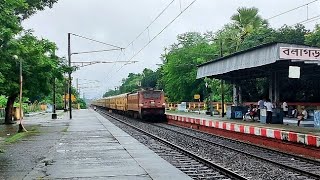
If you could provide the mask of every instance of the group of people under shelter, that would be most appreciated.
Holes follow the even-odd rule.
[[[271,102],[271,100],[269,99],[265,99],[261,98],[258,102],[256,106],[255,106],[252,104],[250,104],[248,111],[245,115],[244,117],[244,121],[248,115],[253,122],[257,116],[260,121],[260,115],[261,109],[266,109],[266,122],[267,124],[271,124],[272,122],[272,114],[274,106]],[[298,112],[298,110],[292,106],[290,107],[291,111],[289,115],[289,108],[287,102],[283,102],[281,107],[283,111],[284,117],[293,118],[297,118],[297,126],[300,126],[300,122],[307,119],[308,117],[308,113],[303,105],[302,107],[301,105],[301,112]]]

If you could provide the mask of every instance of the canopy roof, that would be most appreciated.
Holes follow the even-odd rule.
[[[301,77],[316,78],[320,78],[320,68],[319,64],[320,60],[320,50],[313,47],[302,45],[282,43],[269,43],[246,50],[242,51],[217,59],[205,63],[198,66],[197,75],[197,79],[205,77],[210,77],[218,79],[231,80],[249,79],[269,76],[273,72],[278,72],[282,76],[288,77],[289,70],[289,66],[301,66]],[[310,60],[306,60],[306,56],[312,57]],[[300,55],[303,60],[299,60]]]

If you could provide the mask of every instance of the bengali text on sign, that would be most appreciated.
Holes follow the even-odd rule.
[[[304,60],[320,60],[320,49],[310,48],[305,48],[287,47],[280,47],[280,59],[287,59]]]

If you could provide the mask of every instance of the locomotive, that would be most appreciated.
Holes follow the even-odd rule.
[[[127,93],[114,96],[106,97],[95,101],[91,104],[109,110],[114,111],[121,114],[127,115],[131,117],[143,119],[160,120],[165,120],[165,103],[164,92],[160,90],[147,89],[143,90],[140,90],[136,92],[132,93]]]

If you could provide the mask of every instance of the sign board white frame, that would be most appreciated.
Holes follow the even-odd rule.
[[[280,59],[286,59],[303,60],[313,60],[320,61],[320,49],[312,48],[305,48],[287,47],[280,47],[280,52],[279,50],[280,55]]]

